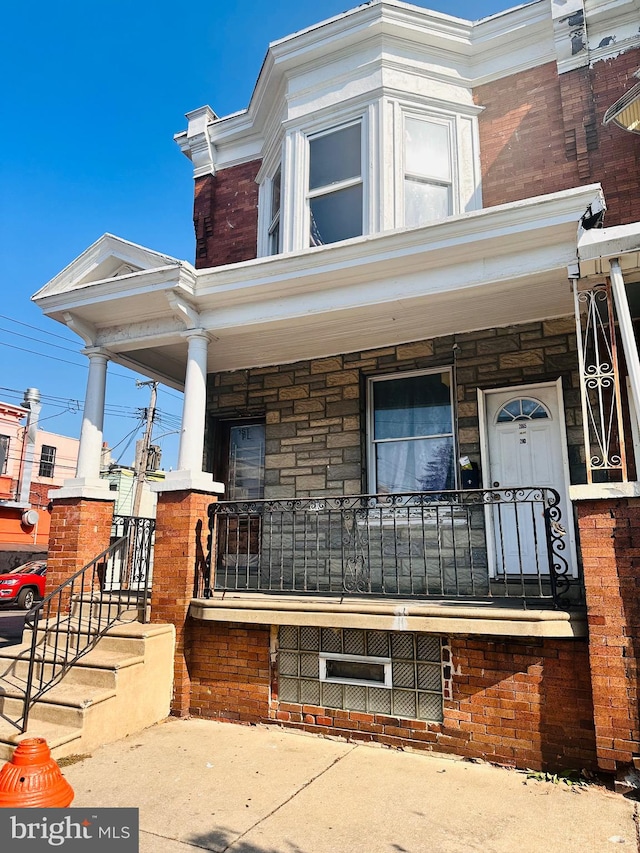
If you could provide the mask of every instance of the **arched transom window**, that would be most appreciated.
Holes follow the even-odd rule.
[[[550,418],[550,414],[548,410],[540,401],[530,398],[517,398],[505,404],[499,411],[496,418],[496,423],[504,423],[518,421]]]

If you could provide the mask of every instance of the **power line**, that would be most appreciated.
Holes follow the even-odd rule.
[[[4,319],[17,324],[34,330],[39,331],[45,334],[64,340],[69,343],[73,343],[73,340],[66,337],[49,331],[40,327],[32,325],[8,316],[0,314],[0,318]]]
[[[1,331],[23,338],[36,341],[47,346],[71,352],[78,352],[78,348],[65,347],[57,344],[11,330],[4,327],[0,326],[0,331]]]

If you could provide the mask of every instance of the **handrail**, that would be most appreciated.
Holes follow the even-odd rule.
[[[28,673],[23,703],[23,713],[17,722],[23,734],[27,728],[30,710],[37,699],[58,682],[81,657],[95,647],[97,642],[120,618],[123,612],[131,607],[130,601],[114,597],[103,589],[106,574],[128,557],[129,533],[127,533],[33,606],[25,616],[25,627],[32,631]],[[76,624],[78,629],[74,643],[69,629]],[[39,645],[43,653],[35,660]],[[72,617],[72,604],[76,610]],[[44,628],[39,627],[44,620]]]

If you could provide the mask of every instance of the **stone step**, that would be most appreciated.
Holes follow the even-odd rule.
[[[0,760],[5,761],[10,759],[19,741],[25,738],[40,737],[45,739],[52,752],[59,756],[68,755],[76,751],[75,744],[79,744],[81,736],[81,729],[74,726],[68,726],[55,722],[30,719],[27,731],[23,735],[19,729],[8,721],[0,718]]]

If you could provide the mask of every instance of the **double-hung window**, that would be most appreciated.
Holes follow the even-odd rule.
[[[451,147],[451,124],[405,114],[404,119],[404,226],[415,227],[450,216],[453,212],[453,185]]]
[[[358,121],[309,137],[309,163],[307,197],[309,209],[309,246],[319,246],[362,235],[363,227],[362,122]]]
[[[0,475],[6,474],[9,454],[10,437],[6,435],[0,435]]]
[[[433,371],[372,378],[369,384],[369,425],[370,479],[372,490],[379,494],[422,491],[439,491],[455,488],[454,453],[454,420],[451,370]]]
[[[281,167],[278,168],[271,182],[268,235],[268,254],[273,255],[278,254],[281,250]]]
[[[41,452],[39,468],[39,476],[50,478],[54,476],[54,472],[56,455],[56,447],[43,444]]]

